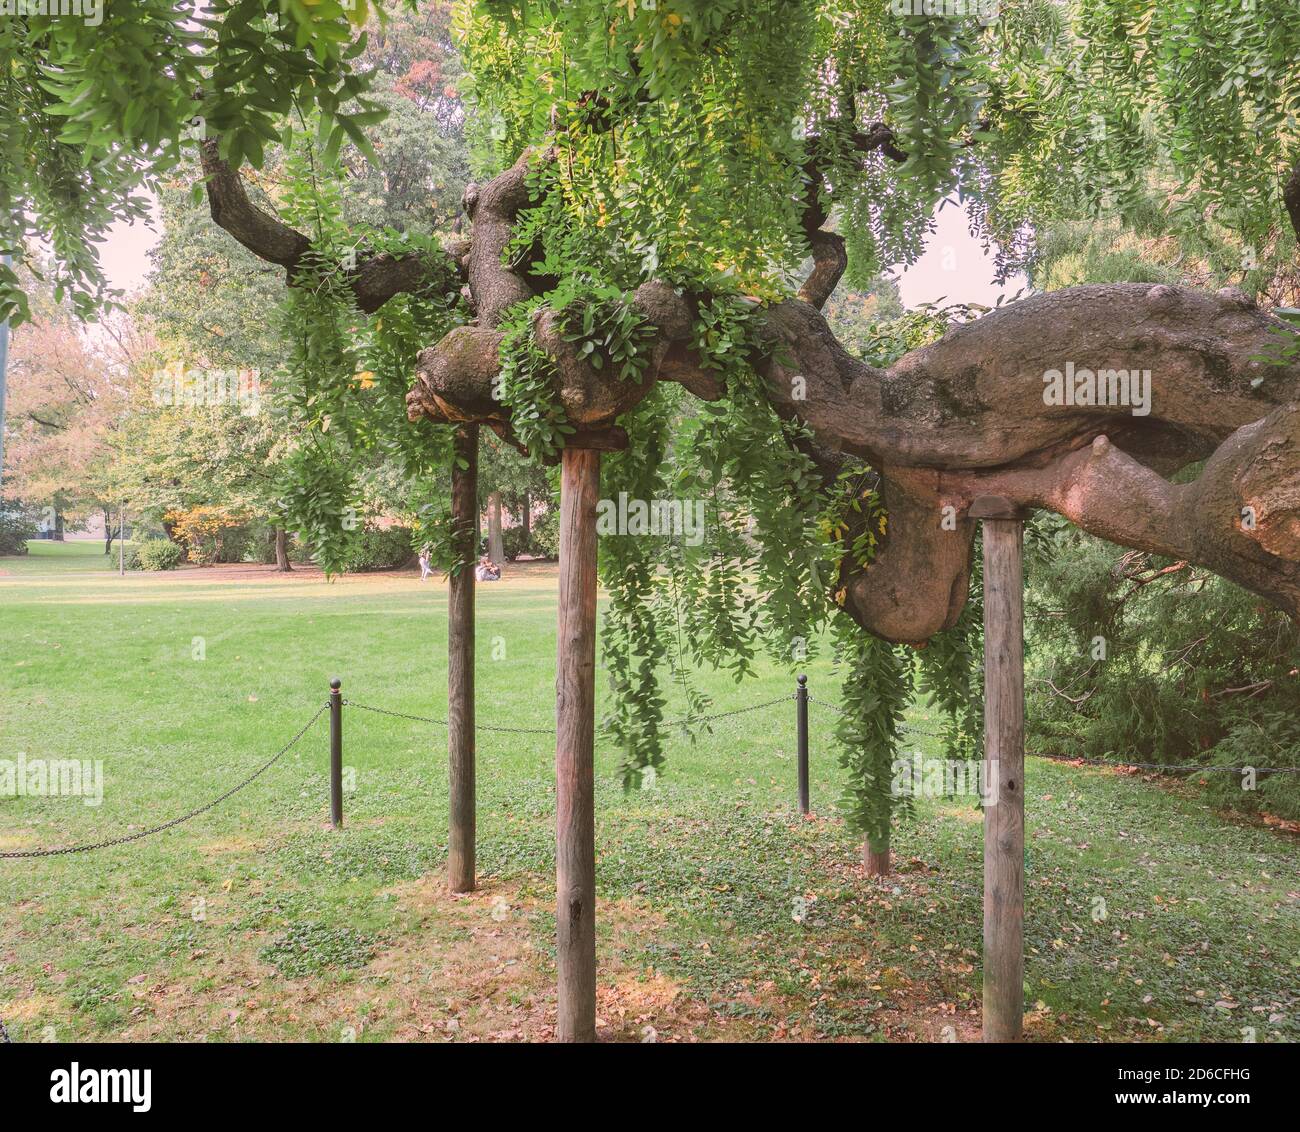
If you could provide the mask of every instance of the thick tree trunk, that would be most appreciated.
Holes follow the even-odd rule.
[[[862,850],[863,862],[866,873],[869,877],[881,877],[888,876],[891,871],[891,860],[890,841],[887,833],[883,840],[875,843],[870,839],[864,839]]]
[[[531,499],[528,493],[524,492],[521,513],[521,524],[523,540],[523,546],[527,551],[531,538]]]
[[[274,532],[275,563],[278,572],[291,572],[292,570],[287,551],[287,532],[282,528],[277,527]]]
[[[505,562],[502,532],[502,509],[501,492],[494,491],[489,494],[488,503],[489,537],[488,553],[493,563],[499,566]]]
[[[600,453],[593,450],[565,448],[562,457],[558,653],[556,697],[557,739],[556,767],[557,789],[556,842],[558,1003],[556,1039],[564,1043],[595,1040],[596,978],[595,913],[594,780],[595,645],[597,582],[597,538],[595,522],[599,490]]]
[[[985,760],[983,1037],[986,1042],[1015,1042],[1021,1037],[1023,1009],[1024,722],[1022,521],[1008,500],[979,499],[971,508],[976,517],[984,518],[985,658]]]
[[[452,473],[452,509],[459,569],[452,572],[449,584],[449,733],[449,833],[448,882],[451,892],[468,892],[475,888],[476,790],[475,711],[474,663],[475,659],[475,568],[478,544],[477,469],[478,463],[478,425],[464,425],[457,428]]]

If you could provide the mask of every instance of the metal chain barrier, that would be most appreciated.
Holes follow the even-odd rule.
[[[448,721],[431,717],[424,717],[371,706],[344,698],[343,705],[377,714],[424,723],[448,726]],[[519,728],[481,724],[476,723],[476,730],[504,732],[520,734],[555,734],[554,729]]]
[[[216,798],[178,817],[148,829],[98,842],[51,849],[0,852],[0,859],[34,858],[59,856],[92,851],[137,841],[177,826],[210,810],[256,780],[299,742],[327,709],[328,705],[324,703],[291,740],[266,762],[244,779]]]
[[[795,695],[791,693],[754,705],[725,712],[702,716],[686,716],[673,720],[663,721],[663,726],[673,726],[709,722],[719,719],[727,718],[767,708],[780,703],[788,702],[795,699]]]
[[[759,710],[794,699],[794,694],[786,694],[761,703],[729,711],[700,716],[686,716],[661,722],[666,727],[710,722]],[[449,725],[446,720],[409,714],[363,704],[344,698],[343,705],[378,714],[413,721],[444,726]],[[520,728],[476,723],[475,730],[528,734],[555,735],[555,728]]]

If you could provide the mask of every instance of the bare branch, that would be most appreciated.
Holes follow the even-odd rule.
[[[824,147],[821,136],[815,135],[806,139],[810,157],[803,170],[807,184],[802,225],[811,250],[814,266],[799,293],[800,298],[820,310],[833,292],[847,267],[848,260],[843,237],[836,233],[825,231],[823,227],[829,218],[829,207],[825,199],[825,158],[818,153]],[[905,161],[907,156],[895,145],[892,130],[882,122],[876,122],[865,131],[858,131],[851,135],[851,144],[860,154],[880,151],[895,161]]]
[[[311,248],[311,240],[250,200],[239,173],[220,157],[217,139],[207,139],[201,143],[200,152],[210,210],[213,220],[245,247],[263,260],[285,267],[288,285],[295,285],[301,267]],[[359,260],[355,268],[345,273],[358,305],[363,312],[372,313],[397,294],[417,292],[442,282],[450,273],[448,264],[432,263],[423,255],[396,256],[381,254]]]

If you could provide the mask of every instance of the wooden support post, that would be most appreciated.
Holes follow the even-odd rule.
[[[330,764],[329,771],[331,824],[334,829],[341,829],[343,822],[342,774],[342,712],[341,679],[333,678],[330,683],[330,691],[328,700],[330,724]]]
[[[456,428],[452,477],[452,514],[456,529],[454,538],[460,568],[452,573],[449,583],[448,674],[449,831],[448,886],[453,893],[473,891],[475,884],[476,795],[475,778],[475,570],[478,542],[478,505],[477,500],[478,424],[466,424]]]
[[[596,991],[594,777],[595,647],[597,588],[597,535],[595,522],[599,491],[600,451],[565,447],[562,456],[559,584],[558,656],[556,692],[557,747],[556,752],[557,807],[556,822],[557,938],[558,1007],[557,1041],[583,1042],[595,1040]]]
[[[1024,955],[1023,951],[1024,783],[1023,513],[1010,501],[996,497],[981,497],[973,502],[969,515],[983,520],[985,651],[985,790],[997,792],[985,801],[984,887],[983,1037],[986,1042],[1012,1042],[1022,1037]]]
[[[798,801],[801,814],[808,815],[810,811],[808,705],[807,676],[800,673],[797,677],[797,686],[795,694],[796,706],[797,757]]]
[[[870,877],[887,877],[891,872],[891,855],[889,831],[886,831],[883,841],[874,842],[869,838],[864,838],[862,849],[862,859],[866,874]]]

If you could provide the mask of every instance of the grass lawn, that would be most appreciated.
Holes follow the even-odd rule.
[[[117,572],[119,568],[119,543],[114,539],[111,555],[104,555],[104,541],[100,539],[83,539],[59,541],[35,539],[27,541],[28,552],[26,556],[0,557],[0,575],[47,578],[55,574],[62,575]],[[125,555],[128,560],[137,543],[128,538],[125,544]]]
[[[17,1040],[546,1039],[553,1023],[553,744],[545,735],[479,734],[479,892],[452,898],[442,884],[447,815],[445,730],[346,709],[344,763],[355,775],[343,832],[328,830],[326,720],[256,783],[193,821],[141,842],[86,855],[0,862],[0,1015]],[[977,1039],[980,1024],[981,819],[968,800],[925,802],[895,836],[899,873],[882,886],[863,878],[856,840],[837,817],[831,712],[813,705],[813,820],[796,813],[793,703],[720,720],[713,733],[674,741],[666,774],[649,790],[625,796],[614,779],[617,754],[597,741],[600,1035],[613,1040]],[[0,757],[103,760],[103,805],[72,798],[0,798],[0,849],[94,841],[166,820],[218,795],[274,753],[321,705],[333,674],[353,700],[420,715],[445,715],[446,589],[404,573],[326,581],[310,570],[282,577],[258,567],[116,577],[97,544],[38,544],[29,558],[0,560]],[[1027,772],[1026,989],[1030,1040],[1241,1040],[1246,1027],[1262,1042],[1300,1038],[1300,882],[1294,837],[1210,811],[1189,788],[1033,759]],[[479,587],[479,723],[525,727],[551,724],[554,671],[554,567],[510,571],[502,585]],[[738,688],[726,673],[700,676],[720,712],[791,692],[792,673],[764,664],[761,677]],[[835,701],[836,682],[825,657],[808,665],[812,694]]]

